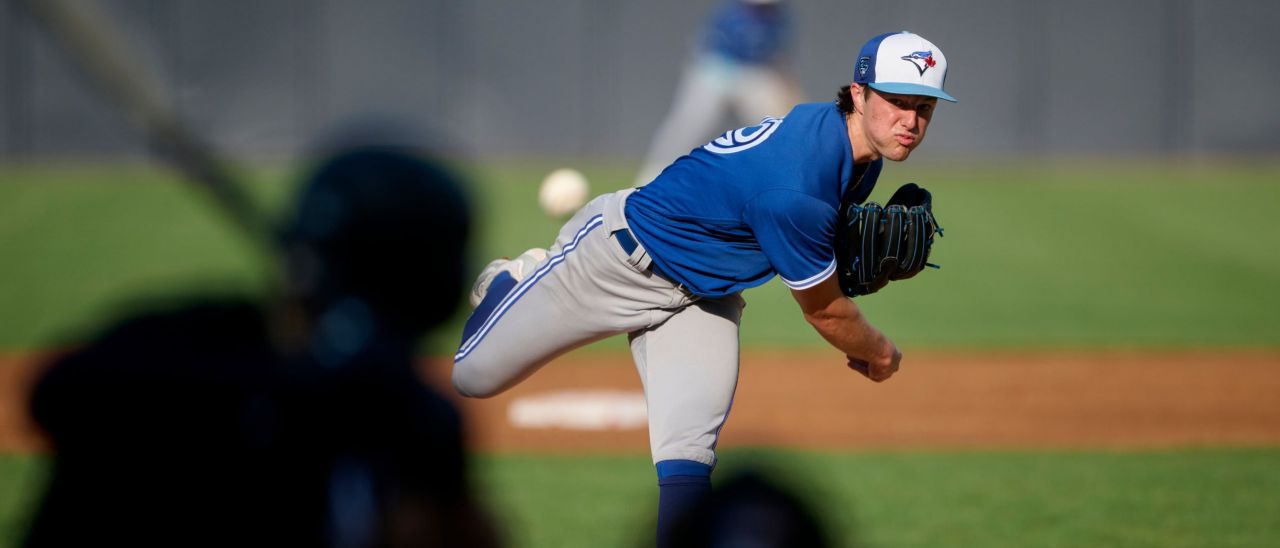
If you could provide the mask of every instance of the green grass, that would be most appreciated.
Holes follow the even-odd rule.
[[[1166,169],[1103,168],[1092,170],[1008,169],[986,176],[972,171],[932,177],[948,182],[935,186],[939,215],[949,235],[939,241],[934,259],[944,267],[865,299],[869,317],[880,318],[887,333],[902,333],[903,342],[919,345],[968,346],[1142,346],[1275,345],[1280,342],[1280,294],[1273,287],[1280,274],[1280,230],[1268,210],[1280,201],[1280,170],[1249,168],[1225,171],[1174,166]]]
[[[1205,449],[1201,450],[1117,453],[1101,452],[1001,452],[845,454],[755,450],[727,451],[716,476],[721,483],[745,469],[756,469],[804,494],[830,533],[844,545],[887,547],[959,546],[974,547],[1042,547],[1095,546],[1122,547],[1266,547],[1280,544],[1280,449]],[[645,456],[524,456],[485,456],[477,460],[478,483],[513,546],[529,548],[636,547],[650,534],[657,491],[651,465]],[[42,484],[45,462],[37,456],[0,456],[0,543],[15,545]]]
[[[776,451],[729,451],[717,476],[724,481],[743,468],[758,467],[804,492],[831,534],[845,545],[896,547],[953,546],[979,547],[1126,546],[1130,547],[1280,546],[1280,450],[1199,450],[1176,452],[1112,453],[895,453],[854,455]],[[650,530],[657,490],[647,459],[636,457],[527,457],[490,457],[482,460],[481,475],[514,545],[523,547],[638,546]]]
[[[946,236],[938,242],[933,259],[944,266],[859,300],[871,320],[904,347],[1061,347],[1280,346],[1280,294],[1273,287],[1280,274],[1280,225],[1272,220],[1274,204],[1280,203],[1280,164],[1207,165],[1081,162],[1076,165],[890,165],[872,199],[884,200],[896,185],[913,179],[932,189]],[[226,225],[217,210],[165,172],[134,167],[0,168],[0,349],[31,349],[73,340],[110,315],[119,304],[146,295],[174,295],[193,290],[259,294],[268,284],[251,246]],[[470,166],[480,219],[474,261],[477,269],[490,258],[549,244],[558,227],[536,209],[536,183],[554,164]],[[747,347],[811,346],[823,343],[802,320],[786,288],[776,281],[750,291],[741,336]],[[255,174],[255,192],[270,211],[278,210],[290,187],[284,170]],[[599,193],[625,185],[632,175],[624,166],[581,164]],[[448,353],[460,332],[461,317],[433,338],[428,350]]]
[[[12,455],[0,454],[0,546],[17,546],[21,544],[23,533],[42,492],[48,471],[46,458],[29,455]]]
[[[0,174],[0,257],[0,348],[31,349],[72,341],[111,316],[116,307],[139,298],[153,298],[195,291],[258,294],[264,289],[263,262],[252,244],[238,232],[204,196],[188,185],[178,184],[168,172],[137,166],[125,167],[9,170]],[[264,196],[273,189],[267,185],[257,185]]]

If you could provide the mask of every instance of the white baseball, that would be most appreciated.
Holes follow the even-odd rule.
[[[589,194],[589,185],[584,175],[578,171],[570,168],[560,168],[547,175],[541,183],[538,196],[539,203],[544,212],[554,218],[559,219],[567,217],[575,212],[585,204]]]

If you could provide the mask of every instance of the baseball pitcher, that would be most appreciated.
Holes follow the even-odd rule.
[[[766,118],[758,125],[730,131],[673,162],[648,185],[600,196],[583,207],[562,229],[551,248],[530,250],[512,260],[496,259],[480,275],[471,294],[476,308],[465,327],[451,379],[458,392],[468,397],[488,397],[508,389],[557,356],[588,343],[619,334],[627,334],[648,404],[650,444],[659,482],[658,542],[678,516],[709,490],[718,436],[731,408],[739,368],[739,325],[744,303],[741,292],[778,276],[790,289],[805,319],[834,347],[845,354],[850,367],[874,381],[885,381],[898,370],[902,354],[894,343],[871,324],[851,298],[875,292],[893,280],[908,278],[924,269],[935,233],[940,234],[928,192],[916,185],[904,185],[884,206],[866,202],[880,174],[883,160],[904,161],[924,139],[938,100],[955,101],[943,88],[948,62],[940,49],[919,35],[904,32],[876,35],[860,49],[851,84],[840,89],[836,102],[797,105],[783,118]]]

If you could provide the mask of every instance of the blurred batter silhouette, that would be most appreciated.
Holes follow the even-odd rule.
[[[494,534],[470,497],[460,418],[454,406],[420,381],[412,366],[419,337],[452,314],[464,290],[464,254],[471,225],[470,210],[460,182],[449,172],[403,148],[369,146],[344,149],[328,157],[309,177],[278,241],[287,276],[284,303],[265,306],[247,300],[198,297],[183,305],[149,309],[112,326],[85,347],[59,359],[37,385],[32,401],[33,417],[48,434],[56,450],[51,483],[26,539],[30,546],[122,545],[494,546]]]

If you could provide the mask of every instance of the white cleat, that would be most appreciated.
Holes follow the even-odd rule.
[[[469,302],[474,309],[484,298],[494,278],[501,272],[508,272],[517,283],[534,272],[538,265],[545,261],[548,257],[548,250],[541,248],[532,248],[513,259],[500,258],[492,261],[482,270],[469,295]]]

